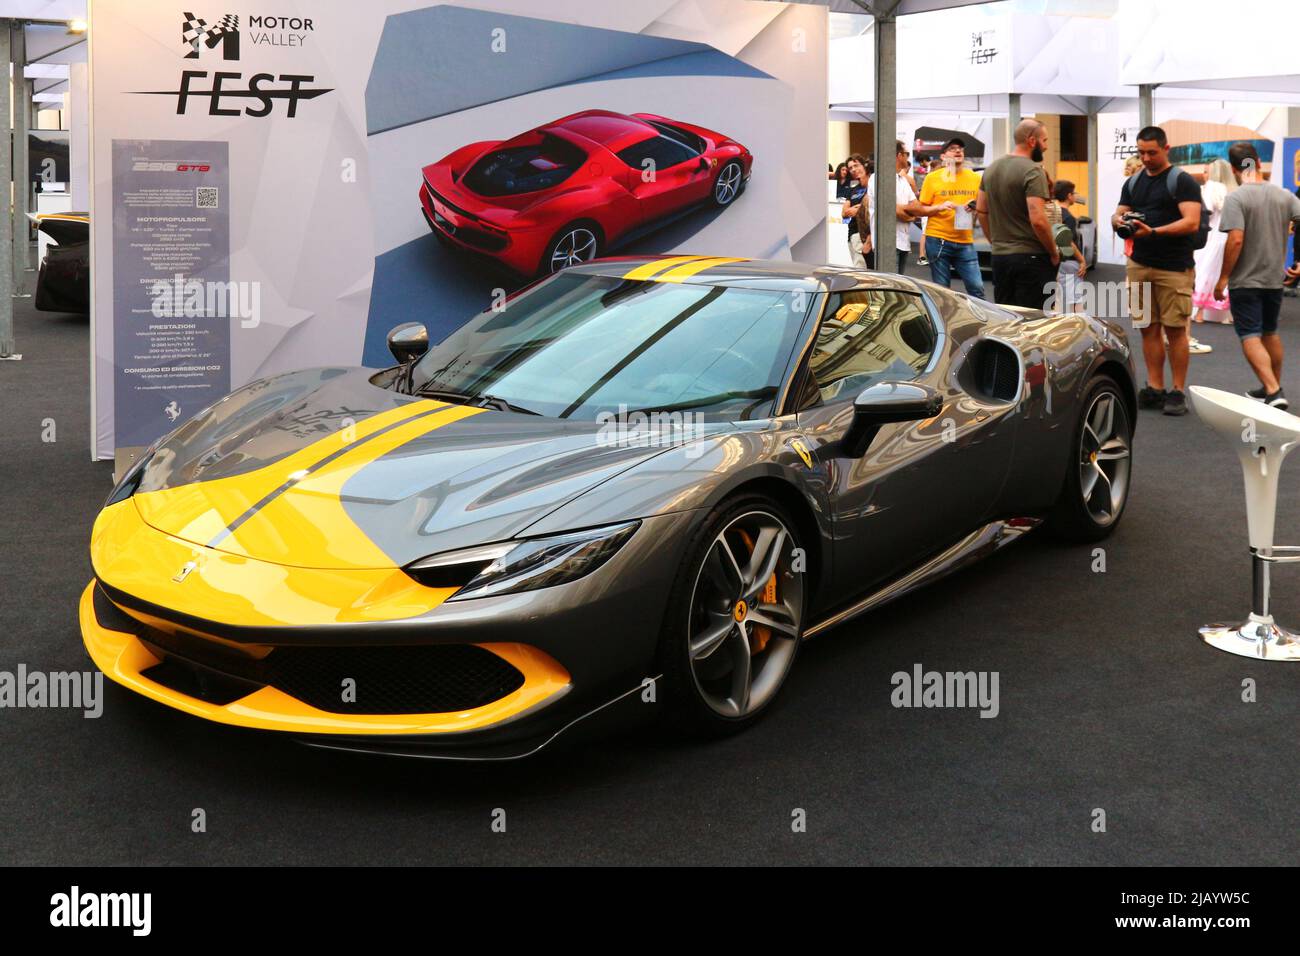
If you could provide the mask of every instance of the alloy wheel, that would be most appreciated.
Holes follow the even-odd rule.
[[[741,177],[741,168],[739,164],[733,162],[726,165],[721,172],[715,185],[715,199],[718,205],[728,205],[738,192]]]
[[[556,243],[550,262],[551,271],[555,272],[567,267],[589,261],[595,257],[598,243],[595,234],[587,228],[578,227],[564,234]]]
[[[756,712],[774,696],[789,670],[800,638],[803,607],[803,576],[794,570],[795,540],[783,522],[769,511],[750,511],[732,520],[713,540],[698,573],[692,596],[689,630],[690,667],[697,690],[707,705],[722,717],[739,718]]]
[[[1127,411],[1119,397],[1111,391],[1102,391],[1093,400],[1086,414],[1080,442],[1080,488],[1085,508],[1095,523],[1103,527],[1113,523],[1123,507],[1127,493],[1131,466],[1130,432]]]

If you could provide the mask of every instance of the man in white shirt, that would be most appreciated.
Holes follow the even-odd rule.
[[[917,218],[904,210],[907,205],[915,202],[917,198],[905,174],[909,166],[908,153],[902,141],[896,141],[896,247],[898,251],[898,261],[897,272],[901,274],[905,271],[907,260],[911,250],[909,227]],[[874,212],[875,206],[876,174],[873,173],[868,183],[868,208]],[[874,216],[871,223],[873,249],[881,249],[876,222]]]

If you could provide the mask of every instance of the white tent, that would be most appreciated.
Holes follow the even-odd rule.
[[[895,115],[965,130],[990,142],[990,158],[1005,149],[1008,132],[1025,114],[1052,113],[1088,116],[1089,197],[1097,213],[1110,201],[1109,188],[1099,188],[1098,167],[1104,139],[1126,133],[1130,114],[1135,126],[1151,123],[1157,103],[1165,114],[1231,116],[1300,102],[1300,75],[1283,75],[1284,41],[1270,35],[1263,58],[1255,56],[1260,33],[1285,35],[1285,31],[1261,31],[1258,21],[1232,20],[1232,28],[1242,36],[1225,44],[1216,25],[1224,18],[1220,4],[1203,0],[1048,0],[1007,0],[981,4],[943,4],[965,8],[930,13],[905,4],[897,8],[906,15],[888,28],[895,32],[893,90],[880,81],[876,53],[881,41],[875,20],[865,16],[830,40],[829,118],[833,120],[877,120],[877,163],[881,144],[894,140]],[[1247,73],[1255,63],[1273,63],[1277,75],[1269,81]],[[1005,117],[1009,120],[1000,135],[993,133],[993,121]],[[1227,57],[1221,51],[1226,44],[1241,52]],[[860,4],[831,3],[832,11]],[[1217,68],[1208,78],[1203,73],[1217,59]],[[1173,22],[1186,34],[1169,35]]]

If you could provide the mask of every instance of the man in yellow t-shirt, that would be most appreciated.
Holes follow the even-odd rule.
[[[975,203],[981,180],[981,175],[964,167],[966,143],[959,137],[953,137],[945,145],[941,153],[942,166],[927,175],[921,187],[919,200],[905,206],[905,211],[919,217],[928,217],[924,240],[925,253],[934,283],[947,287],[954,272],[961,278],[969,295],[984,299],[984,286],[974,245]]]

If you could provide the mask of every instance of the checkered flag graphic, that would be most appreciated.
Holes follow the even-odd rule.
[[[182,42],[192,48],[186,58],[198,58],[200,51],[200,42],[205,42],[209,49],[215,48],[219,43],[226,42],[225,50],[227,59],[237,58],[237,43],[239,27],[239,19],[237,15],[225,14],[213,25],[209,26],[205,20],[191,12],[185,12],[182,27]],[[231,40],[236,44],[232,55]]]

